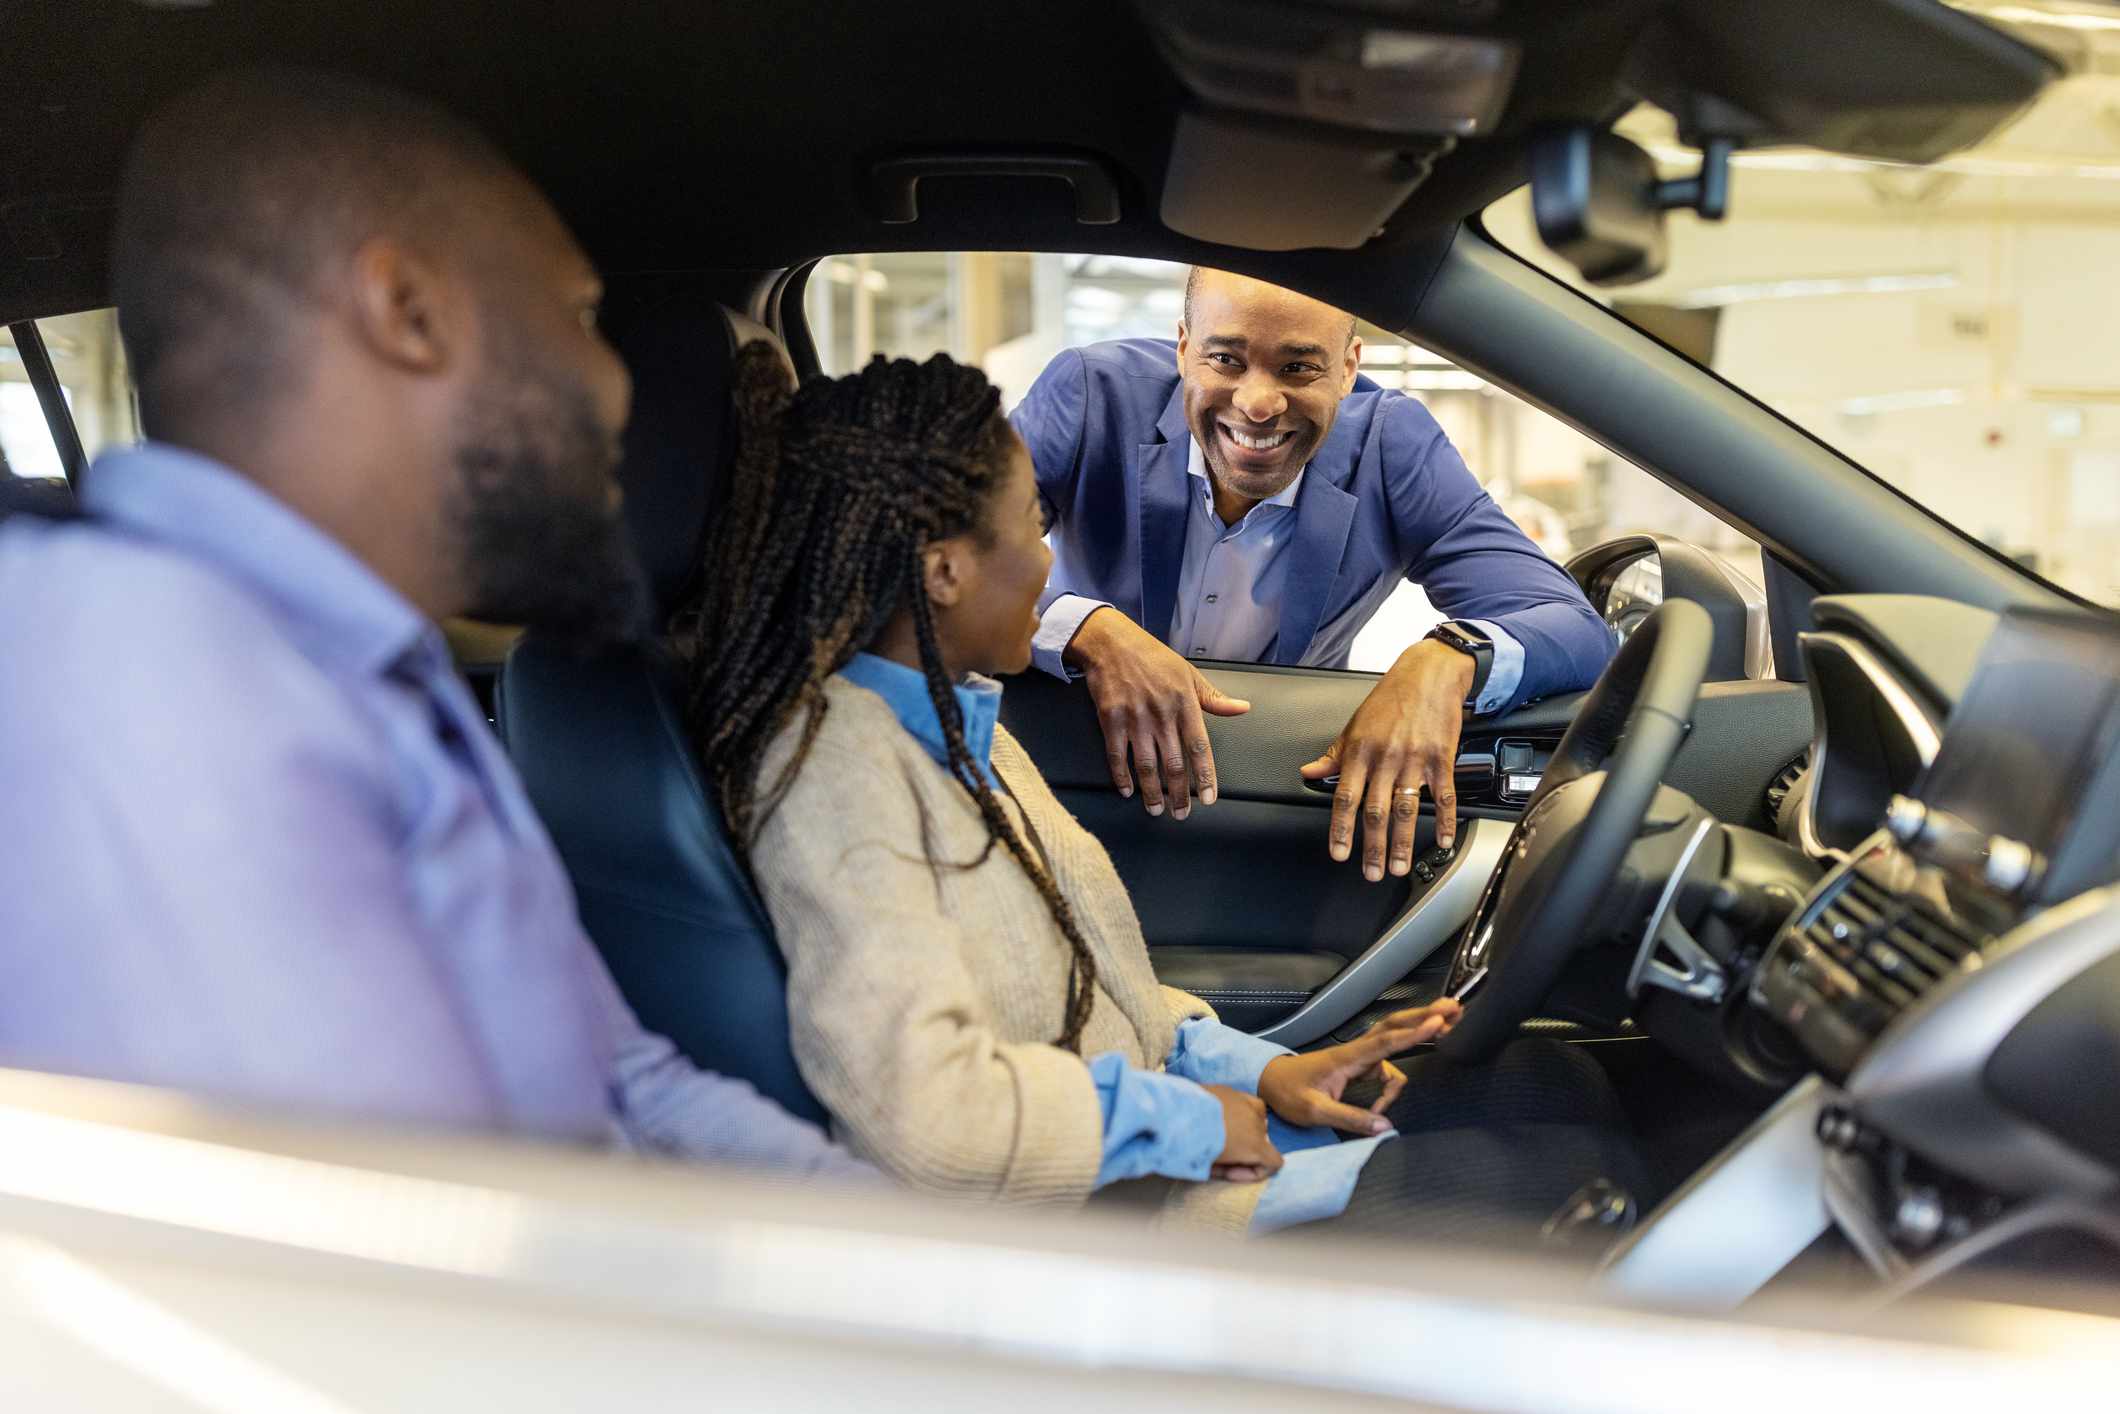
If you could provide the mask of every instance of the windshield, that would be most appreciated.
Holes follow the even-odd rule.
[[[1669,220],[1670,261],[1663,275],[1638,285],[1585,292],[1771,407],[1968,534],[2067,590],[2100,603],[2120,606],[2120,6],[1965,6],[2067,20],[2021,31],[2070,60],[2075,71],[1991,141],[1927,168],[1909,168],[1791,147],[1736,155],[1728,220],[1712,224],[1681,212]],[[1488,208],[1485,225],[1500,243],[1581,289],[1575,270],[1538,242],[1525,189]],[[1699,164],[1662,111],[1642,106],[1620,122],[1619,131],[1650,151],[1668,176],[1689,173]]]

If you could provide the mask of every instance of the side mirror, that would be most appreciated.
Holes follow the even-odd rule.
[[[1676,538],[1653,534],[1629,534],[1594,545],[1570,559],[1565,568],[1621,642],[1665,599],[1690,599],[1708,612],[1714,631],[1707,681],[1730,681],[1768,674],[1771,661],[1765,593],[1716,555]]]
[[[1697,211],[1703,219],[1720,220],[1727,208],[1731,141],[1715,137],[1704,142],[1701,172],[1690,178],[1662,181],[1648,152],[1612,132],[1580,125],[1544,129],[1533,137],[1530,161],[1534,219],[1542,240],[1597,286],[1627,285],[1655,277],[1666,265],[1665,211],[1682,208]]]
[[[1609,131],[1567,126],[1535,135],[1530,158],[1534,218],[1542,241],[1577,268],[1589,282],[1600,286],[1630,284],[1653,278],[1665,268],[1667,253],[1663,206],[1656,200],[1657,172],[1649,153]]]

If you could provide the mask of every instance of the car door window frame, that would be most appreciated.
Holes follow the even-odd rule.
[[[68,486],[78,492],[86,461],[84,449],[61,383],[40,329],[34,319],[12,321],[7,327],[30,383],[35,392]]]

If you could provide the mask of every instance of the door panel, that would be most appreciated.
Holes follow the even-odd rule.
[[[1158,947],[1150,953],[1159,980],[1203,998],[1232,1027],[1257,1032],[1283,1020],[1347,967],[1349,959],[1335,952],[1274,951],[1261,948],[1216,947]]]
[[[1352,864],[1334,864],[1324,846],[1327,814],[1309,802],[1281,804],[1231,797],[1225,789],[1217,805],[1195,808],[1187,821],[1147,817],[1138,800],[1124,799],[1105,782],[1091,787],[1054,787],[1063,804],[1105,844],[1132,896],[1146,937],[1153,947],[1199,947],[1313,951],[1353,957],[1405,908],[1409,893],[1407,879],[1367,885]],[[1039,744],[1027,739],[1026,746],[1043,768]],[[1432,843],[1432,824],[1424,821],[1422,844]]]
[[[1253,703],[1244,717],[1211,719],[1221,798],[1184,821],[1148,817],[1138,802],[1111,790],[1092,704],[1085,689],[1034,671],[1010,682],[1002,719],[1028,750],[1065,806],[1105,844],[1132,896],[1160,975],[1186,990],[1221,994],[1231,1022],[1256,1031],[1282,1023],[1345,968],[1410,919],[1424,949],[1439,917],[1469,912],[1462,880],[1448,898],[1413,879],[1367,884],[1354,862],[1334,864],[1325,851],[1331,796],[1305,787],[1297,769],[1326,746],[1373,687],[1375,675],[1209,663],[1203,668],[1220,689]],[[1708,685],[1695,712],[1695,729],[1666,778],[1725,821],[1765,829],[1764,792],[1777,773],[1806,748],[1812,734],[1809,694],[1801,684],[1739,682]],[[1572,696],[1532,704],[1501,720],[1471,724],[1466,736],[1550,738],[1566,727],[1578,699]],[[1460,812],[1492,821],[1485,832],[1498,838],[1519,811],[1499,801]],[[1360,985],[1378,991],[1404,972],[1370,982],[1378,958],[1373,953]],[[1433,820],[1424,807],[1417,847],[1433,847]]]

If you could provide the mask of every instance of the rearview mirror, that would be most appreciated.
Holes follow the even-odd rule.
[[[1582,126],[1543,130],[1532,139],[1531,176],[1534,217],[1540,237],[1549,248],[1575,266],[1590,283],[1603,286],[1630,284],[1652,278],[1663,270],[1666,259],[1664,208],[1654,161],[1645,150],[1611,132]]]

